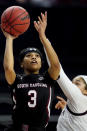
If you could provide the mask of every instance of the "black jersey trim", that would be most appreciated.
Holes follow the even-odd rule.
[[[60,78],[60,74],[57,79],[58,81]]]
[[[78,116],[86,115],[87,113],[87,111],[86,111],[82,113],[76,113],[72,112],[68,106],[67,104],[66,106],[67,110],[73,115]]]

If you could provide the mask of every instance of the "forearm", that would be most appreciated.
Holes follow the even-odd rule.
[[[40,39],[46,51],[48,59],[49,59],[50,65],[51,66],[56,66],[57,68],[60,67],[59,60],[57,55],[52,46],[50,42],[46,37],[44,34],[41,38],[40,36]]]
[[[61,66],[60,75],[60,76],[58,80],[57,81],[58,84],[67,98],[72,101],[75,101],[79,99],[82,95],[82,94],[78,87],[76,87],[76,85],[72,83],[72,82],[65,73],[62,68]]]
[[[41,42],[43,45],[46,51],[48,59],[49,59],[50,64],[49,65],[48,72],[51,78],[55,80],[57,79],[60,71],[60,65],[58,57],[52,46],[50,42],[46,37],[45,32],[47,24],[47,12],[44,13],[46,14],[41,13],[41,17],[42,18],[38,17],[39,21],[35,22],[37,21],[34,21],[34,25],[39,34],[39,39],[40,37]]]
[[[6,44],[4,58],[4,68],[7,69],[13,69],[14,64],[13,53],[13,39],[11,38],[6,38]]]
[[[47,63],[50,68],[50,62],[47,55],[45,48],[43,46],[46,57]]]

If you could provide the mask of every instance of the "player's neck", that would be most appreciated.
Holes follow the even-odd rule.
[[[27,75],[34,74],[39,74],[39,71],[27,71],[25,69],[24,73]]]

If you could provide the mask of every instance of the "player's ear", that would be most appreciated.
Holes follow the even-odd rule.
[[[20,65],[21,67],[22,69],[23,67],[23,63],[22,61]]]
[[[21,65],[21,68],[23,68],[23,65]]]

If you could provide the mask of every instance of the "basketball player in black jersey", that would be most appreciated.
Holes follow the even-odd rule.
[[[46,72],[42,74],[39,73],[39,71],[42,65],[42,56],[39,50],[35,48],[28,48],[21,51],[20,56],[20,60],[21,66],[24,70],[24,75],[19,75],[15,73],[14,68],[13,48],[13,41],[14,37],[9,34],[5,32],[4,33],[4,34],[6,38],[6,45],[4,57],[4,65],[5,75],[6,79],[12,90],[14,104],[15,104],[13,108],[13,116],[12,114],[13,121],[13,125],[12,129],[9,130],[14,131],[45,131],[50,115],[50,109],[51,93],[51,89],[55,80],[56,80],[59,74],[59,63],[58,58],[50,42],[46,37],[45,32],[47,25],[47,12],[44,13],[46,14],[41,13],[41,17],[38,17],[38,22],[34,21],[34,26],[39,35],[40,40],[44,47],[46,51],[51,64],[50,65],[50,66]]]

